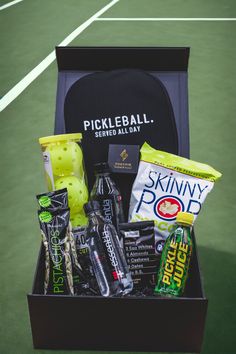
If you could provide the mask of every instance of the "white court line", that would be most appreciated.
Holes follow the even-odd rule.
[[[20,81],[9,91],[0,99],[0,112],[2,111],[15,99],[39,76],[56,58],[55,51],[54,49],[53,51]],[[92,16],[77,28],[60,43],[59,46],[66,46],[80,34],[93,22],[101,15],[109,9],[120,0],[113,0]]]
[[[22,0],[14,0],[14,1],[7,3],[4,5],[0,6],[0,11],[5,9],[18,3],[24,1]]]
[[[99,17],[101,18],[97,18],[96,21],[236,21],[236,18],[117,18]]]

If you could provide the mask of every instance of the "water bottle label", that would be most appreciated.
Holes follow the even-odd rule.
[[[111,199],[105,198],[101,200],[100,199],[103,215],[106,221],[110,223],[113,223],[114,215],[113,200]]]
[[[122,267],[120,267],[121,263],[117,256],[117,253],[111,238],[111,233],[109,229],[106,230],[106,224],[101,234],[102,239],[103,243],[105,246],[109,267],[110,268],[113,280],[117,280],[123,278],[125,275],[123,271],[122,272]]]
[[[115,199],[118,199],[114,196],[110,196],[112,197],[99,197],[98,200],[100,203],[102,214],[106,222],[114,225],[117,230],[118,223],[116,209],[120,208],[119,207],[119,206],[115,204],[119,201]]]

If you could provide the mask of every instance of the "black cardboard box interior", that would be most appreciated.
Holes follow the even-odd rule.
[[[107,161],[109,144],[133,145],[141,145],[146,141],[154,148],[189,157],[188,97],[187,82],[187,74],[189,54],[189,48],[145,48],[57,47],[58,81],[55,126],[55,134],[78,132],[83,133],[83,147],[86,171],[90,190],[94,180],[93,163]],[[191,271],[184,296],[180,298],[146,297],[105,298],[98,296],[65,296],[43,295],[44,253],[43,247],[40,251],[32,292],[28,297],[29,308],[34,348],[140,351],[163,351],[200,352],[203,338],[207,304],[202,285],[198,262],[196,242],[193,234],[194,244]],[[116,181],[124,198],[124,209],[127,217],[130,194],[135,174],[115,174]]]

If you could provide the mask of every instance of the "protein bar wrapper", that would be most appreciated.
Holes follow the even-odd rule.
[[[89,295],[90,293],[93,294],[99,294],[99,290],[98,288],[96,279],[93,271],[91,262],[89,254],[89,248],[87,242],[87,227],[86,226],[82,227],[77,227],[72,229],[72,236],[74,241],[75,247],[80,265],[81,265],[83,274],[86,281],[83,288],[82,286],[80,287],[84,290],[83,292]]]
[[[208,193],[212,190],[215,181],[221,177],[221,173],[209,166],[198,162],[162,151],[156,150],[146,143],[144,143],[141,149],[141,157],[137,176],[133,185],[130,203],[129,216],[129,222],[148,220],[154,220],[155,224],[155,236],[156,248],[157,254],[160,250],[159,247],[161,240],[165,240],[168,235],[172,230],[176,219],[177,213],[182,211],[193,213],[196,220],[196,218]]]
[[[70,216],[69,209],[64,210],[54,211],[39,210],[38,213],[39,220],[42,238],[45,249],[45,271],[44,294],[67,295],[74,295],[72,272],[72,268],[70,252],[70,241],[69,218]]]

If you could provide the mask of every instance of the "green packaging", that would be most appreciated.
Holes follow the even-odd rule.
[[[70,214],[69,209],[62,209],[53,211],[39,210],[38,215],[42,238],[45,249],[45,269],[44,290],[44,294],[61,295],[74,295],[72,271],[72,264],[70,252],[70,239],[69,220]]]
[[[187,278],[188,278],[189,266],[192,253],[192,245],[191,228],[194,219],[194,215],[190,213],[183,212],[179,212],[177,215],[175,228],[174,229],[167,238],[162,254],[161,259],[160,266],[157,277],[157,284],[155,288],[155,293],[159,295],[166,296],[181,296],[184,291]]]

